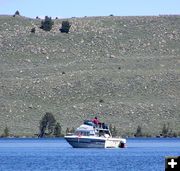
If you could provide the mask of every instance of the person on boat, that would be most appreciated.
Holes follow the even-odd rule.
[[[96,117],[92,119],[92,122],[97,126],[101,124],[97,117]]]

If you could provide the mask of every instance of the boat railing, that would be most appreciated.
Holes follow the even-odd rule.
[[[100,123],[96,125],[95,128],[104,129],[109,129],[109,126],[107,124],[103,123]]]

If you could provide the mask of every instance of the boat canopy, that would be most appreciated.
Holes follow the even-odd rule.
[[[95,128],[95,124],[90,120],[85,120],[84,123],[85,125],[94,126]]]
[[[82,125],[75,130],[79,131],[94,131],[94,130],[93,126],[91,126],[83,124],[84,125]]]

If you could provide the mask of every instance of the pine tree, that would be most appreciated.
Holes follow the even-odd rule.
[[[36,30],[35,27],[31,29],[31,33],[35,33]]]
[[[142,135],[142,130],[141,126],[138,125],[135,135],[137,137],[141,137]]]
[[[40,122],[40,128],[39,126],[40,132],[40,133],[39,137],[43,137],[46,133],[46,135],[51,135],[53,133],[56,121],[52,113],[48,112],[46,112],[46,113],[42,118]]]
[[[13,16],[14,17],[18,15],[19,17],[20,14],[18,10],[17,10]]]
[[[40,28],[46,31],[50,31],[51,30],[54,23],[51,18],[52,17],[45,16],[45,20],[42,21],[41,24]]]
[[[57,121],[57,123],[54,129],[54,133],[55,137],[60,137],[61,135],[61,126]]]
[[[114,127],[111,123],[109,126],[110,133],[111,131],[112,136],[117,136],[117,130],[115,125]]]
[[[73,133],[75,132],[75,128],[73,126],[72,129],[71,128],[70,132]]]
[[[70,21],[62,21],[62,25],[60,29],[59,30],[63,33],[68,33],[70,29],[71,25],[69,22]]]
[[[112,130],[113,130],[112,133],[113,131],[112,136],[117,136],[117,130],[115,126],[114,126]]]
[[[162,134],[163,136],[167,136],[167,135],[169,131],[169,122],[167,127],[166,124],[164,124],[162,130]]]
[[[9,130],[7,126],[6,126],[4,130],[3,137],[8,137],[9,135]]]

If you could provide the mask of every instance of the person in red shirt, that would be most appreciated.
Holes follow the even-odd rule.
[[[92,122],[97,125],[101,124],[100,123],[100,122],[97,117],[96,117],[92,119]]]

